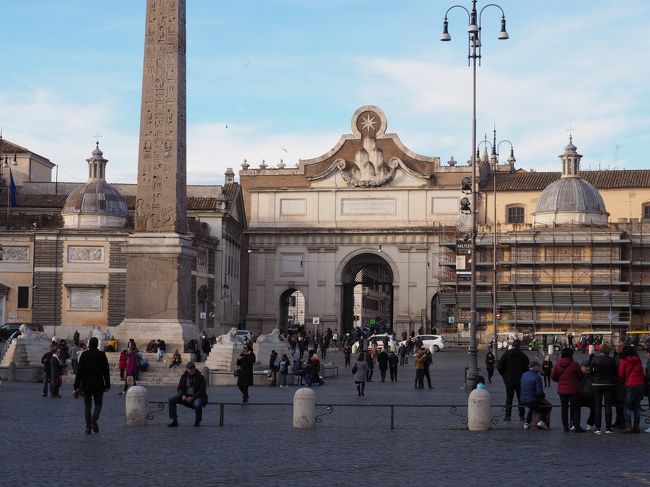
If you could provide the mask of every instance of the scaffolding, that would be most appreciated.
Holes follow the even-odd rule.
[[[514,330],[526,336],[539,331],[553,331],[577,334],[585,330],[613,331],[616,335],[625,330],[639,328],[647,323],[646,317],[650,309],[650,247],[644,242],[648,232],[647,224],[632,221],[600,226],[578,224],[538,227],[522,224],[497,225],[496,232],[492,226],[479,226],[476,249],[476,267],[478,331],[490,334],[495,318],[500,332]],[[459,259],[454,257],[462,253],[463,233],[457,228],[448,227],[442,230],[441,241],[440,303],[461,323],[469,316],[469,276],[457,269]],[[497,239],[497,271],[495,276],[492,267],[494,234]],[[497,310],[501,317],[492,316],[492,293],[496,293]]]

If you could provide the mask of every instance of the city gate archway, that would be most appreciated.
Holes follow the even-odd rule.
[[[387,261],[378,255],[370,253],[365,253],[354,257],[344,268],[342,274],[342,312],[341,321],[343,334],[348,333],[355,327],[362,327],[366,326],[372,328],[376,326],[387,324],[393,325],[393,274],[390,266]]]
[[[305,299],[302,292],[294,288],[290,288],[283,292],[280,297],[279,302],[280,309],[279,316],[279,328],[281,332],[285,332],[290,329],[294,329],[301,325],[305,325]]]

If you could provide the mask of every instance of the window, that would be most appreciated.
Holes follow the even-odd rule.
[[[18,289],[18,301],[17,308],[22,309],[29,308],[29,287],[23,286],[19,286]]]
[[[524,207],[516,206],[512,207],[507,207],[507,223],[512,224],[521,224],[525,223],[525,218]]]
[[[647,203],[643,205],[642,218],[645,219],[650,219],[650,203]]]

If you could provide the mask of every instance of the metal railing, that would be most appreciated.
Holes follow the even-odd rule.
[[[390,430],[396,429],[395,422],[395,411],[398,409],[423,409],[442,410],[447,409],[450,415],[458,418],[463,425],[468,425],[468,420],[467,415],[459,413],[459,410],[464,410],[468,408],[468,404],[374,404],[325,403],[316,405],[322,412],[316,415],[316,423],[322,422],[324,416],[332,414],[335,409],[352,408],[373,408],[387,410],[390,428]],[[218,427],[224,427],[225,421],[225,412],[226,406],[243,406],[238,402],[210,402],[205,407],[216,406],[219,408],[218,419]],[[506,415],[507,408],[516,409],[520,405],[513,404],[512,406],[502,405],[492,405],[491,409],[498,408],[500,413],[491,417],[491,424],[496,426],[501,418]],[[257,402],[255,403],[247,403],[245,407],[293,407],[293,403]],[[148,403],[157,406],[154,410],[149,412],[147,416],[147,420],[153,420],[155,414],[163,412],[168,401],[148,401]],[[650,424],[650,416],[642,414],[645,424]],[[551,405],[552,408],[560,408],[560,405]]]

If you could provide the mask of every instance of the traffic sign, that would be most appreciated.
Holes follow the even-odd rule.
[[[495,317],[496,315],[496,319],[500,319],[501,317],[501,313],[497,311]]]
[[[313,324],[315,325],[319,325],[320,321],[319,317],[313,317]]]

